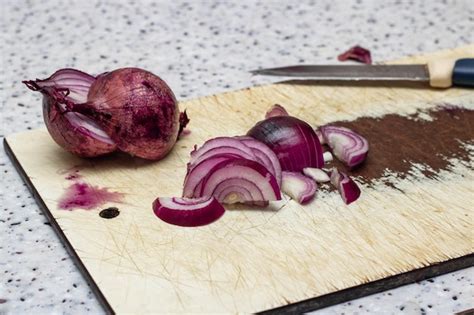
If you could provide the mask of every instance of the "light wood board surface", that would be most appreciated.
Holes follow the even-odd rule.
[[[269,106],[275,103],[283,104],[291,114],[315,126],[339,120],[353,120],[363,116],[379,117],[391,113],[406,115],[432,108],[442,103],[452,103],[474,110],[474,90],[453,88],[445,90],[405,87],[297,84],[288,83],[255,87],[201,98],[180,103],[180,108],[188,110],[191,134],[182,138],[164,160],[152,163],[117,155],[96,159],[80,159],[65,152],[54,143],[44,129],[8,136],[6,143],[73,249],[112,309],[117,313],[246,313],[262,311],[321,296],[467,255],[473,254],[473,158],[471,149],[468,163],[451,160],[450,169],[439,171],[436,178],[426,177],[416,172],[416,165],[410,174],[397,182],[397,190],[375,180],[370,186],[361,179],[362,197],[356,202],[346,207],[337,193],[322,191],[312,203],[304,207],[287,198],[264,209],[239,208],[231,209],[216,223],[201,228],[183,228],[166,224],[154,216],[151,205],[156,196],[180,196],[187,162],[193,146],[215,136],[243,134],[261,118]],[[58,200],[71,182],[64,179],[64,171],[78,166],[85,182],[125,194],[123,202],[106,204],[121,209],[119,217],[109,220],[98,217],[99,209],[66,211],[58,209]],[[399,62],[421,63],[433,58],[474,56],[474,45],[407,59]]]

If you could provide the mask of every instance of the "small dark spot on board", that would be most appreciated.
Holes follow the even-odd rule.
[[[7,302],[7,300],[5,299],[0,298],[0,304],[3,304]]]
[[[457,300],[458,299],[457,296],[453,296],[452,298],[453,300]]]
[[[105,209],[104,208],[101,212],[100,210],[99,216],[106,219],[111,219],[117,217],[120,213],[119,209],[116,207],[110,207]]]

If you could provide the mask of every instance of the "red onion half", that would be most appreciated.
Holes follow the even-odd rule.
[[[288,172],[284,171],[282,174],[282,191],[296,201],[301,204],[305,204],[312,200],[315,197],[318,187],[315,181],[299,173],[295,172]]]
[[[261,121],[248,131],[247,135],[264,143],[275,153],[279,160],[283,171],[293,171],[297,172],[306,167],[313,167],[320,168],[324,166],[323,151],[320,142],[314,130],[305,122],[297,118],[290,116],[274,116]]]
[[[48,131],[55,142],[64,149],[79,156],[86,157],[92,157],[110,153],[116,150],[116,146],[114,142],[98,124],[91,119],[79,113],[69,111],[76,104],[85,102],[89,91],[92,84],[96,81],[95,77],[81,71],[70,69],[63,69],[56,72],[48,78],[43,80],[22,81],[29,89],[43,93],[43,116]]]
[[[331,176],[330,178],[331,184],[337,188],[343,200],[346,204],[350,204],[356,200],[360,197],[361,192],[359,188],[355,182],[346,174],[340,171],[335,168],[331,169]]]
[[[350,167],[354,167],[360,164],[365,160],[368,153],[369,147],[368,141],[363,137],[350,129],[343,127],[331,126],[323,126],[319,128],[324,139],[338,159],[340,160]]]
[[[211,223],[217,220],[224,214],[225,210],[223,206],[213,197],[207,197],[191,199],[185,198],[164,198],[160,197],[155,200],[153,204],[153,209],[156,216],[167,223],[180,226],[191,227],[203,226]]]
[[[123,68],[100,75],[90,88],[87,102],[73,106],[72,111],[81,113],[97,122],[117,145],[119,149],[132,155],[147,159],[156,160],[163,158],[171,149],[177,140],[180,123],[180,115],[178,105],[174,94],[165,82],[150,72],[136,68]],[[186,121],[183,116],[181,121]]]

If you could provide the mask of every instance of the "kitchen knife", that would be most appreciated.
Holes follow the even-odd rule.
[[[474,87],[474,58],[454,59],[446,59],[433,61],[426,64],[402,65],[303,65],[275,68],[263,69],[251,71],[253,75],[263,75],[293,77],[303,79],[323,80],[364,81],[416,81],[427,82],[430,86],[440,88],[446,88],[454,85],[459,86]]]

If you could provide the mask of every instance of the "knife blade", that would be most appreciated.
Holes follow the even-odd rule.
[[[397,81],[401,80],[406,81],[429,81],[429,73],[426,65],[337,65],[304,65],[302,66],[294,66],[254,70],[250,72],[255,75],[259,75],[282,76],[307,78],[319,80],[380,80]]]
[[[427,64],[393,65],[300,65],[275,68],[261,69],[249,71],[254,75],[280,76],[307,79],[321,80],[364,81],[410,81],[427,82],[433,87],[441,87],[445,88],[454,85],[474,87],[474,58],[466,58],[457,60],[449,59],[432,61]]]

